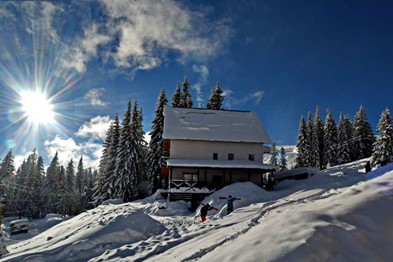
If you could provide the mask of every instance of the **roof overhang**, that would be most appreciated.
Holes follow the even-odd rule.
[[[271,170],[275,170],[276,166],[264,164],[256,161],[242,160],[214,160],[192,159],[166,159],[168,167],[176,167],[209,168],[214,168],[237,169],[250,169]]]

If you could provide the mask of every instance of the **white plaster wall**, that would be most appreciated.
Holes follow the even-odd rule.
[[[259,162],[263,162],[263,155],[264,149],[263,144],[245,143],[223,142],[208,142],[200,141],[178,140],[171,140],[170,154],[170,158],[189,159],[213,159],[213,153],[218,153],[218,160],[228,160],[228,154],[233,152],[235,160],[248,160],[248,154],[254,154],[254,160]]]

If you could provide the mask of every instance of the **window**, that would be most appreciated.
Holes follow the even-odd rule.
[[[198,182],[198,174],[196,173],[183,173],[184,180],[187,181],[194,182]]]
[[[228,160],[234,160],[234,154],[233,153],[229,153],[228,156]]]
[[[248,158],[250,161],[254,161],[254,154],[250,154],[249,153]]]
[[[213,160],[217,160],[218,158],[218,154],[217,153],[213,153]]]

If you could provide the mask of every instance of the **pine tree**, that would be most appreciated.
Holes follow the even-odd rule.
[[[46,202],[46,212],[49,213],[56,213],[58,212],[57,208],[57,204],[60,200],[59,194],[61,187],[61,182],[63,181],[59,181],[60,173],[60,166],[58,156],[58,152],[56,152],[55,155],[50,163],[49,167],[47,168],[46,175],[44,182],[44,197],[47,201]]]
[[[67,196],[66,169],[65,170],[64,166],[60,165],[59,173],[57,174],[58,176],[59,184],[58,182],[59,189],[56,193],[56,198],[57,196],[58,201],[56,204],[56,210],[61,214],[64,216],[67,215]]]
[[[338,146],[337,157],[337,162],[338,164],[342,164],[350,162],[351,158],[350,153],[351,148],[350,147],[351,137],[349,136],[350,132],[350,131],[346,129],[350,127],[348,126],[347,122],[346,117],[341,113],[339,118],[339,122],[337,130],[338,130],[338,141],[337,148]]]
[[[75,181],[75,189],[78,194],[81,194],[83,189],[84,170],[83,165],[83,158],[82,155],[78,163],[76,176]]]
[[[5,202],[4,211],[4,212],[9,210],[12,208],[11,204],[11,199],[12,193],[10,187],[10,186],[13,182],[13,179],[15,170],[14,161],[14,157],[12,152],[11,148],[5,157],[2,161],[0,165],[0,200]],[[0,218],[1,216],[3,214],[0,214]]]
[[[46,200],[44,197],[44,189],[45,171],[45,167],[43,158],[40,156],[38,156],[37,165],[35,172],[34,186],[36,195],[34,198],[37,202],[38,209],[37,212],[37,217],[41,218],[45,217],[46,213],[45,212],[45,204]]]
[[[280,156],[279,169],[280,171],[287,170],[287,161],[285,155],[286,155],[285,153],[285,149],[282,147],[281,146],[280,152]]]
[[[297,167],[307,167],[308,165],[308,158],[309,150],[307,140],[307,132],[306,123],[304,118],[302,114],[300,121],[298,137],[297,144],[297,158],[296,163],[297,161]]]
[[[393,160],[393,135],[392,118],[390,114],[389,109],[386,108],[382,113],[379,120],[377,127],[379,135],[377,137],[375,142],[373,146],[372,163],[375,164],[390,162]]]
[[[349,156],[350,158],[349,162],[354,161],[355,159],[356,150],[354,144],[353,123],[352,125],[352,123],[349,117],[350,116],[344,115],[344,129],[346,133],[346,136],[348,139]]]
[[[270,149],[270,156],[271,156],[270,160],[270,164],[276,166],[278,165],[278,153],[277,148],[275,143],[273,143],[271,148]]]
[[[70,215],[74,215],[75,213],[76,202],[75,195],[75,171],[73,163],[73,159],[71,159],[67,166],[65,173],[66,182],[65,185],[65,206],[66,214]]]
[[[125,202],[127,202],[136,198],[138,193],[137,186],[138,162],[135,162],[135,156],[140,153],[135,151],[138,149],[135,143],[133,135],[135,133],[131,129],[131,101],[128,101],[127,109],[124,114],[124,118],[122,122],[122,126],[120,132],[120,136],[118,149],[116,161],[116,167],[115,171],[116,175],[115,188],[115,196],[121,199]]]
[[[116,113],[115,117],[107,131],[105,139],[103,146],[102,155],[100,161],[99,174],[96,181],[93,191],[94,207],[101,203],[105,200],[115,197],[115,182],[117,179],[117,173],[115,172],[116,166],[117,156],[119,144],[120,131],[119,118]]]
[[[35,183],[35,178],[38,156],[35,147],[32,152],[28,157],[25,163],[23,171],[24,175],[23,188],[21,191],[21,196],[20,200],[24,202],[24,211],[27,216],[33,218],[38,218],[36,213],[38,208],[36,204],[37,202],[35,189],[36,190],[38,189],[34,187]]]
[[[317,152],[318,149],[316,141],[317,137],[316,136],[316,132],[315,134],[314,129],[313,122],[311,112],[308,112],[308,118],[306,128],[307,138],[307,142],[309,150],[308,156],[307,165],[311,167],[315,167],[316,165],[316,157],[318,150]]]
[[[219,110],[222,109],[222,104],[225,97],[221,94],[223,94],[223,91],[221,87],[219,82],[218,81],[215,87],[212,91],[209,99],[207,105],[207,109]]]
[[[370,124],[367,120],[365,109],[361,105],[357,113],[356,113],[353,127],[354,139],[354,146],[356,150],[355,160],[363,159],[372,155],[373,145],[374,141],[375,143],[375,138]]]
[[[85,172],[83,166],[83,158],[81,157],[78,163],[76,175],[75,180],[75,190],[74,188],[75,196],[75,201],[76,199],[75,206],[75,213],[78,214],[83,211],[83,200],[84,184],[84,180]]]
[[[180,107],[187,108],[192,108],[193,104],[193,103],[189,88],[190,86],[189,82],[188,81],[186,75],[182,84],[183,88],[181,95],[181,100]]]
[[[12,149],[11,148],[5,157],[2,161],[0,165],[0,181],[6,180],[12,176],[15,170],[14,161],[14,157],[12,151]]]
[[[314,120],[314,124],[313,129],[315,141],[314,141],[318,146],[318,150],[314,149],[312,149],[312,153],[314,154],[315,161],[315,165],[321,169],[323,168],[324,158],[323,160],[324,152],[324,146],[323,142],[324,134],[324,126],[321,118],[319,106],[317,106],[316,109]],[[313,148],[316,146],[314,144]]]
[[[144,188],[138,185],[146,184],[147,178],[147,166],[145,160],[147,156],[147,145],[144,139],[145,133],[143,129],[143,116],[142,109],[138,107],[137,101],[134,101],[134,107],[132,113],[131,129],[133,133],[132,137],[133,135],[135,145],[135,149],[136,155],[133,156],[135,161],[137,165],[137,170],[135,170],[136,178],[137,176],[136,184],[138,188],[138,195],[143,196],[147,194],[147,188],[148,187]]]
[[[330,111],[328,110],[327,109],[327,114],[325,122],[324,131],[324,152],[325,166],[328,167],[333,166],[337,164],[337,127]]]
[[[164,165],[162,157],[163,143],[162,133],[163,135],[164,121],[164,113],[163,115],[164,107],[168,101],[165,94],[165,90],[162,89],[159,96],[156,104],[155,113],[155,117],[153,121],[150,134],[151,138],[149,143],[149,147],[147,159],[148,165],[148,194],[151,195],[161,186],[160,180],[160,167]]]
[[[172,107],[180,107],[182,106],[181,102],[182,100],[182,96],[181,91],[180,84],[178,81],[177,86],[175,92],[172,98]]]

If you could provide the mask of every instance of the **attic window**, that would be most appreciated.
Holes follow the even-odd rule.
[[[228,160],[234,160],[234,154],[233,153],[229,153],[228,156]]]
[[[250,154],[249,153],[248,158],[250,161],[254,161],[254,154]]]
[[[213,153],[213,160],[217,160],[218,158],[218,154],[217,153]]]

